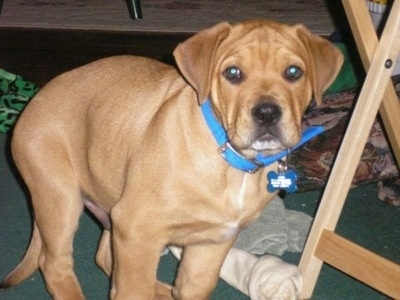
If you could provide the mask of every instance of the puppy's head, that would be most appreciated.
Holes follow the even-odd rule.
[[[302,130],[301,126],[302,116],[312,97],[319,103],[323,94],[338,74],[343,61],[340,51],[329,42],[322,38],[311,33],[302,25],[291,26],[269,21],[258,20],[245,22],[232,26],[226,23],[221,23],[207,30],[202,31],[178,46],[174,53],[180,71],[196,91],[200,103],[209,98],[216,115],[227,131],[231,144],[245,155],[251,157],[257,152],[272,153],[294,146],[300,139]]]

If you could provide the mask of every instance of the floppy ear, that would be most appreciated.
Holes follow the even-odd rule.
[[[184,42],[178,45],[173,54],[179,69],[182,74],[189,83],[197,92],[199,103],[202,103],[209,96],[214,58],[219,45],[227,36],[231,27],[228,23],[220,23],[208,29],[204,30],[196,34]]]
[[[306,47],[310,54],[310,61],[311,63],[310,68],[312,71],[312,80],[314,97],[316,100],[317,104],[321,104],[323,94],[335,79],[339,72],[343,63],[343,56],[340,50],[327,40],[312,33],[302,25],[294,25],[300,38]]]

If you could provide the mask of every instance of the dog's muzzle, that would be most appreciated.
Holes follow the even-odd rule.
[[[279,138],[280,133],[277,125],[282,116],[282,111],[281,107],[274,103],[260,103],[253,108],[251,112],[253,119],[257,125],[256,139],[252,144],[252,148],[257,151],[282,149],[285,148],[281,142]]]

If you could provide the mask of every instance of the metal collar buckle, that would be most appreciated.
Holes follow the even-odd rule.
[[[247,173],[251,173],[251,174],[255,173],[260,169],[264,167],[264,164],[256,160],[246,158],[238,152],[236,150],[229,142],[228,140],[221,145],[219,146],[218,150],[221,156],[226,160],[241,166]],[[231,160],[233,159],[234,161]]]

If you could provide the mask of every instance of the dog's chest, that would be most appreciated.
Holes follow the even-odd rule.
[[[237,214],[237,220],[231,220],[241,222],[246,219],[251,218],[261,210],[270,199],[272,199],[273,195],[267,192],[266,188],[267,184],[266,174],[262,171],[256,174],[233,171],[232,174],[228,174],[226,193],[226,205]]]
[[[240,174],[229,179],[236,181],[228,181],[227,189],[219,197],[219,199],[212,199],[211,203],[214,205],[210,206],[207,211],[198,214],[193,213],[194,220],[198,220],[192,223],[191,229],[185,228],[192,231],[190,234],[185,235],[185,243],[200,242],[224,242],[235,237],[244,226],[246,226],[257,217],[273,195],[266,192],[265,188],[261,189],[259,188],[266,185],[259,180],[261,179],[251,174]]]
[[[229,190],[227,202],[230,206],[234,214],[229,224],[237,223],[241,227],[246,226],[257,217],[268,202],[272,199],[274,195],[267,192],[266,187],[267,182],[265,176],[245,173],[240,181],[231,188]]]

